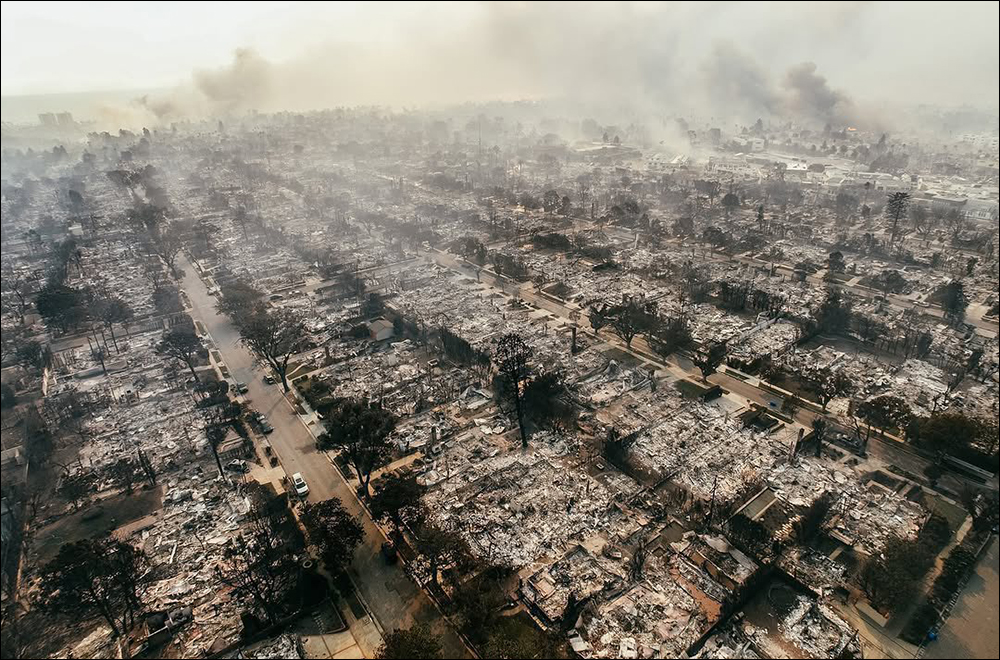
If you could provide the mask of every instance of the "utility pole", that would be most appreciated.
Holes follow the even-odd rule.
[[[706,523],[706,529],[711,527],[714,514],[714,509],[715,505],[717,488],[718,478],[718,473],[716,473],[713,481],[713,485],[711,494],[710,507],[709,512]]]

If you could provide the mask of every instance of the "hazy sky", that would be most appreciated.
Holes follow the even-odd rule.
[[[252,48],[268,59],[280,61],[299,56],[309,48],[335,41],[387,42],[392,40],[421,14],[418,3],[202,2],[2,2],[2,94],[7,95],[126,89],[143,89],[180,84],[188,79],[194,69],[219,67],[229,63],[236,48]],[[469,9],[458,6],[449,10],[458,26]]]
[[[803,84],[816,86],[817,98],[839,94],[853,103],[877,105],[891,98],[911,103],[998,105],[1000,2],[684,3],[346,3],[122,3],[2,2],[2,94],[8,95],[124,89],[187,88],[190,96],[209,95],[204,85],[212,85],[231,109],[249,105],[266,109],[362,103],[402,104],[551,95],[643,99],[656,105],[697,96],[699,107],[726,105],[732,96],[748,106],[813,101],[785,98],[792,76],[805,73]],[[237,48],[250,48],[254,54],[233,64]],[[228,69],[238,69],[233,81],[225,78]]]

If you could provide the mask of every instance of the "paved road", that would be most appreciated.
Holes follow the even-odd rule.
[[[998,587],[998,541],[995,536],[990,547],[985,553],[941,630],[938,640],[929,644],[924,657],[931,658],[1000,658],[1000,624],[998,618],[1000,591]]]
[[[469,657],[468,650],[449,624],[443,618],[428,597],[403,571],[399,565],[386,565],[379,552],[384,536],[364,510],[354,492],[324,453],[316,449],[314,439],[285,398],[280,385],[266,385],[262,380],[264,373],[256,367],[253,357],[239,342],[239,333],[228,318],[217,313],[215,308],[216,298],[210,295],[191,264],[182,259],[181,266],[185,272],[183,285],[192,307],[192,316],[201,322],[214,340],[234,380],[245,382],[249,387],[248,397],[254,407],[267,415],[275,431],[267,437],[287,474],[301,472],[310,487],[309,501],[316,502],[335,497],[339,498],[349,512],[358,518],[364,529],[364,540],[357,550],[351,568],[351,574],[365,603],[385,631],[409,627],[415,622],[428,623],[440,637],[446,657]]]

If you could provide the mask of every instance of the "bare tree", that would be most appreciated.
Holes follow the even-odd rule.
[[[24,323],[26,311],[30,303],[28,296],[31,289],[32,278],[29,272],[21,270],[15,270],[11,264],[7,264],[2,270],[2,294],[3,308],[14,314],[20,323]]]
[[[532,356],[532,349],[518,333],[508,333],[497,339],[494,345],[493,360],[497,367],[500,376],[505,379],[515,406],[523,449],[528,446],[527,436],[524,423],[523,406],[523,389],[530,375],[529,362]]]
[[[886,213],[892,221],[890,239],[890,243],[895,243],[899,232],[899,225],[900,221],[906,214],[910,200],[910,194],[906,192],[898,192],[889,194],[885,209]]]
[[[94,317],[98,319],[108,330],[111,335],[116,352],[120,352],[117,343],[114,327],[115,324],[125,325],[133,319],[134,315],[133,311],[129,305],[119,298],[113,297],[99,298],[92,307]]]
[[[291,310],[271,311],[259,306],[252,312],[236,319],[241,336],[241,343],[254,352],[257,357],[265,362],[278,374],[285,392],[291,390],[287,378],[289,360],[292,355],[304,350],[308,334],[302,319],[297,313]]]
[[[204,348],[201,341],[192,328],[180,328],[167,332],[157,345],[156,350],[158,354],[177,360],[186,364],[197,382],[198,375],[194,367],[196,355]]]

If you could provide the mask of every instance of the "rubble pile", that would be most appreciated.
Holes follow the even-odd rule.
[[[831,607],[806,596],[800,596],[793,610],[779,625],[780,634],[801,650],[804,656],[816,658],[831,658],[844,657],[845,651],[851,655],[846,657],[856,657],[860,650],[857,634]],[[767,645],[760,641],[766,650]]]
[[[832,530],[848,544],[867,554],[876,554],[891,537],[914,538],[929,514],[922,506],[879,484],[857,468],[840,463],[831,463],[800,455],[794,463],[775,466],[765,474],[769,485],[780,498],[797,507],[806,507],[824,491],[834,492],[838,498],[834,508],[836,515]]]
[[[598,604],[595,613],[589,616],[585,613],[582,635],[592,648],[591,657],[606,658],[684,657],[688,650],[720,617],[721,604],[699,588],[715,583],[708,576],[679,556],[672,554],[647,559],[642,580],[630,587],[620,595]]]
[[[189,466],[187,473],[177,473],[166,480],[164,507],[151,521],[129,524],[129,537],[148,554],[154,565],[162,566],[167,576],[152,584],[148,590],[147,603],[151,611],[170,610],[179,607],[193,607],[192,624],[177,629],[171,642],[181,657],[198,657],[214,646],[225,646],[237,641],[242,627],[240,619],[241,606],[230,598],[228,588],[221,584],[214,568],[223,558],[223,546],[237,534],[250,509],[250,501],[238,490],[234,490],[218,479],[214,464],[205,459],[199,466]]]
[[[457,530],[465,536],[478,556],[513,567],[519,568],[561,548],[568,540],[581,540],[608,530],[611,522],[621,515],[613,503],[627,493],[613,490],[608,484],[579,471],[569,456],[556,454],[540,440],[535,440],[525,453],[514,451],[481,458],[471,455],[469,464],[462,464],[446,455],[437,459],[435,466],[424,475],[425,481],[436,479],[425,500],[434,517],[443,525]]]
[[[759,326],[729,346],[728,357],[742,363],[751,364],[760,359],[779,355],[785,351],[797,341],[800,335],[799,327],[795,324],[783,321],[778,321]]]
[[[765,475],[787,461],[797,431],[785,427],[767,434],[744,428],[740,420],[716,406],[694,401],[687,404],[641,432],[632,448],[632,455],[635,461],[660,475],[666,476],[698,498],[707,501],[714,490],[718,498],[733,497],[740,489],[748,472]]]

